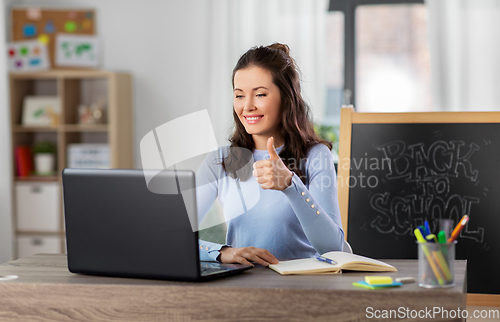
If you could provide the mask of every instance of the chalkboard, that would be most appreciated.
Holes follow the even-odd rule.
[[[440,218],[450,218],[456,223],[465,214],[469,215],[470,221],[457,239],[456,258],[468,260],[468,293],[500,294],[499,280],[500,262],[500,123],[492,123],[492,114],[499,120],[500,113],[486,113],[481,117],[481,113],[468,113],[476,118],[468,118],[462,113],[455,124],[453,113],[421,113],[428,115],[422,120],[432,120],[432,122],[415,122],[411,115],[400,114],[400,118],[391,117],[384,122],[384,115],[376,117],[370,113],[355,113],[346,109],[341,113],[353,113],[347,117],[351,132],[344,130],[350,138],[350,147],[344,147],[339,156],[339,199],[340,203],[348,208],[341,211],[347,226],[347,239],[356,254],[382,259],[407,258],[417,258],[417,248],[413,230],[427,219],[433,232],[438,231]],[[362,122],[356,124],[354,114],[365,114],[358,117]],[[369,123],[372,115],[377,123]],[[340,190],[347,191],[347,196],[340,194]]]

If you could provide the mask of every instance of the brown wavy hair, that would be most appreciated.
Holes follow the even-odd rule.
[[[268,70],[272,75],[273,83],[279,88],[281,97],[281,119],[277,128],[278,134],[284,141],[284,146],[279,155],[285,165],[306,183],[306,178],[303,167],[303,163],[310,148],[318,143],[325,144],[331,151],[332,143],[322,139],[316,134],[310,115],[310,109],[301,95],[300,74],[295,62],[290,55],[290,49],[286,44],[275,43],[268,46],[253,47],[241,56],[233,70],[232,77],[233,89],[235,73],[239,70],[255,66]],[[255,148],[255,144],[251,135],[247,133],[237,114],[233,108],[233,114],[235,129],[229,140],[232,148],[245,148],[253,152]],[[248,162],[248,154],[241,153],[241,149],[230,149],[230,153],[221,161],[224,170],[233,178],[237,178],[236,171]],[[239,175],[241,180],[246,180],[249,175],[248,171],[243,175]]]

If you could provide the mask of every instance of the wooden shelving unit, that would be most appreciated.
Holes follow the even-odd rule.
[[[64,223],[62,201],[61,172],[67,165],[67,146],[74,143],[105,143],[109,145],[110,151],[110,168],[133,168],[133,128],[132,105],[132,76],[127,73],[117,73],[100,70],[52,70],[43,72],[25,73],[13,73],[9,75],[10,89],[10,99],[12,159],[11,183],[13,193],[14,253],[15,258],[20,257],[19,245],[27,242],[20,239],[31,237],[39,243],[45,238],[50,237],[59,238],[60,251],[65,253]],[[50,229],[37,229],[25,218],[18,218],[20,209],[31,200],[22,200],[16,192],[21,184],[25,189],[28,184],[43,190],[43,184],[52,184],[52,189],[56,186],[59,206],[57,212],[58,225]],[[57,154],[56,158],[57,168],[56,174],[52,176],[40,176],[18,177],[16,168],[15,147],[21,145],[31,145],[42,140],[50,140],[57,146]],[[22,115],[23,101],[26,95],[56,96],[60,99],[61,110],[59,114],[59,124],[50,127],[26,126],[22,124]],[[107,124],[84,125],[78,124],[78,106],[83,103],[90,104],[99,100],[106,102]],[[53,219],[53,213],[44,213],[42,208],[34,221],[44,223],[43,215]],[[18,227],[19,222],[28,223],[29,229]]]

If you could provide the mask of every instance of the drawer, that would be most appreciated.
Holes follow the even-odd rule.
[[[55,236],[38,236],[34,235],[32,236],[19,236],[17,239],[17,254],[18,258],[30,256],[39,253],[61,253],[61,237]]]
[[[60,230],[60,188],[59,183],[55,182],[46,183],[24,182],[16,183],[16,193],[15,200],[16,206],[17,230],[22,231],[39,231],[56,232]]]

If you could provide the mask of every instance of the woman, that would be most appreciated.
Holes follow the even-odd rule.
[[[308,108],[301,95],[299,73],[286,45],[277,43],[264,47],[254,47],[241,56],[233,71],[234,108],[233,113],[235,129],[230,139],[231,145],[208,157],[197,172],[197,191],[199,216],[201,221],[218,196],[223,207],[228,229],[225,246],[200,240],[200,260],[216,260],[226,263],[259,264],[265,266],[278,263],[278,258],[286,259],[312,257],[316,254],[342,249],[344,234],[342,229],[337,197],[335,170],[330,150],[331,144],[319,138],[315,133],[308,114]],[[240,167],[248,161],[245,150],[254,158],[253,171],[241,171]],[[242,185],[258,188],[256,193],[242,193]],[[247,207],[248,200],[256,196],[257,200]]]

